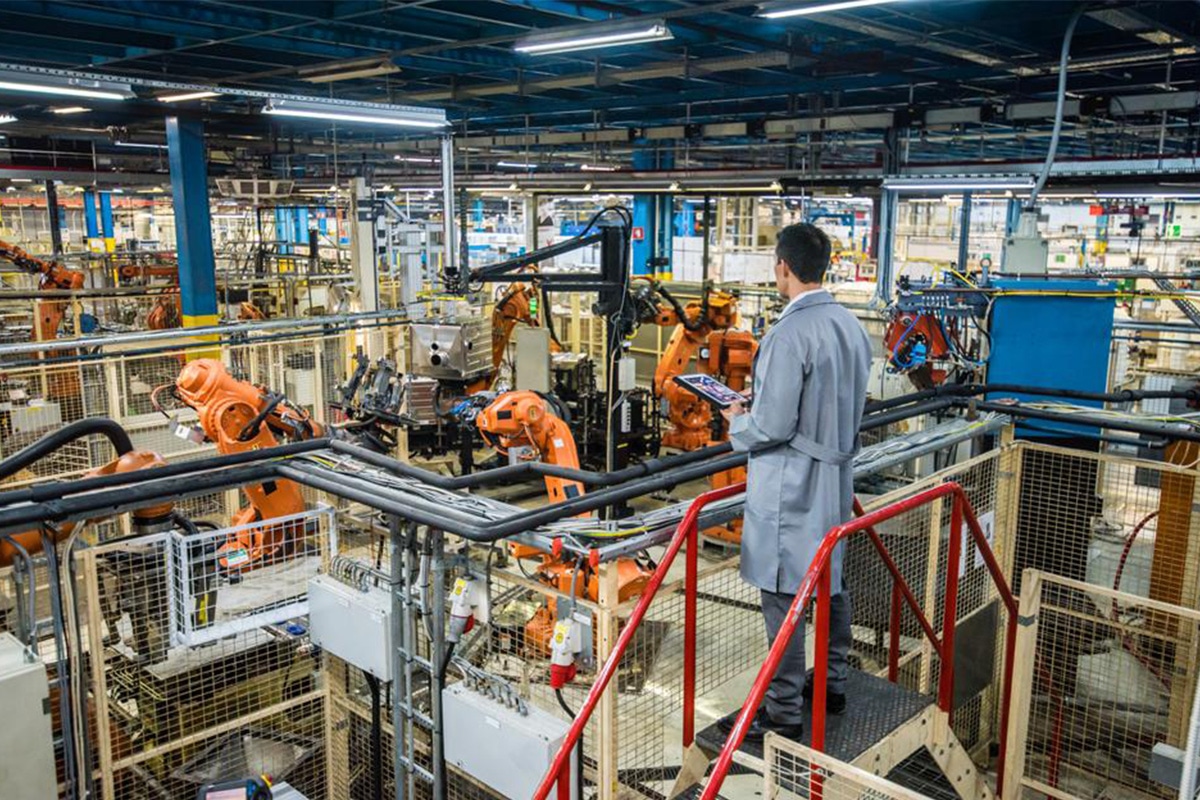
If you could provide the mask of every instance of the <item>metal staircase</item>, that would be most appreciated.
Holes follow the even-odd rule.
[[[885,679],[852,668],[848,677],[846,692],[851,704],[844,714],[827,717],[824,751],[832,758],[861,768],[876,775],[904,784],[905,773],[922,760],[936,766],[946,798],[955,797],[964,800],[992,799],[992,791],[950,728],[948,716],[936,706],[933,697],[906,689]],[[723,748],[726,738],[715,724],[699,732],[694,747],[700,752],[685,755],[685,763],[691,766],[690,775],[681,773],[680,780],[672,790],[670,797],[700,797],[701,786],[696,771],[702,776]],[[763,744],[758,742],[744,742],[734,755],[734,763],[763,774],[771,767],[763,761]],[[813,721],[811,708],[806,706],[802,744],[812,746]],[[916,770],[923,790],[930,785],[929,766],[926,762],[924,770]],[[802,787],[781,786],[797,794],[808,794]]]
[[[946,797],[948,787],[961,800],[992,800],[1002,792],[1018,606],[962,487],[949,481],[866,514],[855,502],[856,518],[832,529],[825,537],[728,737],[715,724],[695,733],[695,634],[697,521],[704,506],[741,490],[735,486],[704,494],[692,504],[591,689],[533,800],[545,800],[556,786],[558,798],[569,796],[569,755],[680,549],[687,542],[684,637],[683,765],[667,797],[720,800],[719,790],[735,764],[769,777],[771,765],[764,763],[762,744],[743,741],[750,723],[762,702],[790,640],[810,603],[814,604],[815,654],[813,675],[814,697],[806,705],[802,745],[870,775],[904,780],[907,772],[932,759],[942,780],[921,779]],[[874,526],[943,499],[951,501],[949,544],[945,564],[960,564],[964,534],[970,536],[1007,613],[996,791],[991,788],[951,728],[954,699],[954,644],[957,625],[958,570],[945,568],[940,632],[935,630]],[[887,679],[851,669],[846,689],[849,705],[844,715],[826,715],[826,694],[831,558],[836,546],[855,533],[867,535],[892,579],[892,600]],[[906,604],[939,662],[936,698],[899,685],[901,614]],[[807,776],[791,791],[798,796],[820,796],[821,776]]]

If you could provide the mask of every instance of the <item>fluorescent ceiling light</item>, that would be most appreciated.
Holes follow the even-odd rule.
[[[515,52],[537,55],[563,53],[614,46],[673,39],[673,35],[663,19],[636,19],[624,23],[598,22],[586,27],[555,30],[535,34],[517,41],[514,45]]]
[[[581,171],[614,172],[618,168],[612,165],[600,164],[585,164],[580,165]]]
[[[81,113],[92,111],[89,107],[76,106],[52,108],[50,110],[53,114],[63,115]]]
[[[167,145],[163,144],[122,141],[113,142],[114,146],[130,148],[137,148],[156,149],[160,150],[167,149]]]
[[[917,179],[885,179],[882,184],[885,189],[904,191],[946,191],[1027,190],[1032,188],[1033,183],[1032,179],[1008,179],[956,181],[923,180]]]
[[[160,102],[167,103],[183,102],[218,97],[222,93],[214,91],[199,91],[187,93],[160,96],[156,99]]]
[[[411,163],[434,164],[438,162],[438,159],[430,157],[420,157],[396,155],[393,160]]]
[[[525,169],[537,169],[539,165],[531,163],[517,162],[499,161],[496,166],[502,168]]]
[[[12,178],[9,180],[13,183],[32,183],[32,179],[26,178]]]
[[[755,15],[761,18],[776,19],[810,15],[828,12],[843,11],[895,2],[900,0],[838,0],[831,2],[817,2],[804,5],[798,5],[793,2],[789,3],[777,3],[760,6]]]
[[[0,91],[4,91],[121,101],[134,98],[136,96],[129,84],[115,81],[105,81],[82,78],[30,74],[13,70],[2,70],[0,74]]]
[[[266,114],[312,119],[392,125],[402,127],[431,128],[441,128],[448,125],[443,112],[426,109],[401,107],[378,104],[359,104],[313,101],[300,101],[284,99],[271,101],[262,111]]]
[[[5,124],[15,122],[17,121],[17,117],[9,114],[0,114],[0,124]]]
[[[1200,192],[1141,191],[1143,192],[1097,192],[1095,196],[1101,199],[1146,199],[1169,200],[1175,199],[1184,200],[1200,199]]]

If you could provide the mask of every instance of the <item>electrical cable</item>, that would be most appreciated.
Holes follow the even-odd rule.
[[[64,426],[42,437],[28,446],[0,462],[0,480],[6,479],[57,451],[66,445],[79,439],[94,435],[101,435],[108,439],[118,455],[125,455],[134,449],[130,436],[120,424],[113,420],[101,417],[82,419]]]
[[[1086,3],[1081,3],[1069,19],[1062,43],[1059,67],[1059,75],[1054,122],[1046,159],[1036,182],[1032,189],[1027,208],[1035,207],[1038,196],[1047,182],[1057,153],[1063,122],[1068,72],[1067,68],[1070,56],[1070,48],[1076,26],[1087,8]]]

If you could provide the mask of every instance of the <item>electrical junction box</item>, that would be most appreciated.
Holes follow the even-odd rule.
[[[26,648],[11,634],[3,632],[0,636],[0,708],[4,710],[5,723],[0,729],[0,795],[13,798],[53,798],[57,796],[57,783],[51,725],[51,713],[47,675],[41,659],[30,657]]]
[[[310,636],[313,643],[327,650],[339,658],[385,681],[392,681],[392,646],[391,599],[388,589],[372,586],[366,593],[327,575],[319,575],[309,581],[308,592]]]
[[[519,326],[514,330],[515,352],[514,361],[515,365],[514,388],[518,390],[528,390],[543,393],[549,392],[552,387],[551,352],[551,340],[550,331],[546,328],[535,328],[527,326]]]
[[[448,762],[507,798],[531,798],[566,737],[569,723],[533,706],[527,706],[527,714],[523,715],[518,711],[470,689],[461,682],[442,690],[445,756]],[[579,799],[579,787],[575,785],[576,755],[573,749],[571,758],[572,798]]]
[[[1049,249],[1049,243],[1039,236],[1026,237],[1014,235],[1005,241],[1003,273],[1008,274],[1035,274],[1044,275],[1048,272]]]
[[[629,357],[623,357],[617,360],[617,390],[622,392],[631,391],[637,388],[636,379],[636,359]]]

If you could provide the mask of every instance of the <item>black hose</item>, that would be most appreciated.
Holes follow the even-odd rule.
[[[659,293],[671,306],[684,328],[689,331],[699,331],[705,324],[703,313],[695,320],[689,320],[686,314],[686,310],[678,300],[674,297],[666,287],[657,283],[655,287]],[[707,289],[704,294],[703,303],[706,308],[708,301]]]
[[[237,436],[237,441],[242,442],[250,441],[258,432],[262,424],[278,405],[284,401],[285,397],[281,394],[268,394],[269,401],[262,410],[241,429]]]
[[[576,780],[577,796],[582,799],[584,790],[584,734],[582,729],[575,745],[576,765]],[[568,716],[571,720],[575,720],[577,714],[567,705],[561,689],[555,689],[555,695],[560,707]]]
[[[123,427],[113,420],[106,418],[86,418],[69,424],[44,436],[25,448],[0,463],[0,480],[6,479],[46,457],[66,445],[81,438],[93,435],[101,435],[107,438],[119,456],[133,451],[133,444],[128,434]]]
[[[616,471],[600,473],[538,462],[527,462],[460,476],[446,476],[405,463],[346,441],[334,440],[327,445],[332,449],[398,475],[417,479],[435,487],[450,490],[477,488],[492,484],[507,484],[523,478],[551,476],[579,482],[587,486],[611,486],[680,466],[701,462],[732,451],[732,445],[727,442],[662,458],[649,459]]]
[[[970,383],[945,385],[892,398],[868,402],[864,410],[869,414],[937,398],[958,398],[1000,394],[1020,394],[1097,402],[1126,403],[1149,399],[1178,399],[1195,400],[1200,399],[1200,389],[1193,388],[1180,390],[1124,390],[1113,392],[1101,392],[1001,383],[986,384]]]
[[[270,459],[286,457],[329,448],[331,439],[321,438],[266,448],[172,463],[153,468],[150,472],[138,471],[99,476],[71,481],[51,481],[32,486],[0,493],[0,508],[19,503],[33,503],[62,499],[68,492],[77,493],[144,483],[149,478],[157,479],[196,474],[203,475],[223,468],[246,464],[256,464]]]
[[[371,694],[371,734],[370,738],[371,758],[371,800],[383,800],[383,767],[382,744],[382,708],[380,680],[370,672],[364,672],[364,677]]]

